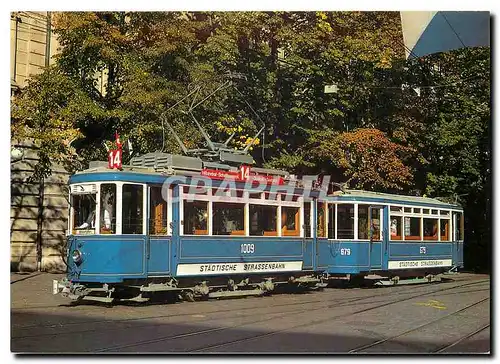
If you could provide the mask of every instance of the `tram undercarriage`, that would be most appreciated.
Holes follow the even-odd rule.
[[[144,280],[126,280],[120,283],[112,284],[106,284],[78,282],[71,282],[64,278],[60,281],[53,280],[53,294],[59,293],[75,302],[86,300],[108,303],[121,302],[147,302],[153,300],[167,301],[176,300],[193,301],[197,300],[252,296],[260,296],[270,294],[274,291],[285,286],[290,289],[316,290],[327,286],[325,277],[311,272],[306,274],[296,275],[283,274],[271,276],[231,277],[215,276],[200,280],[200,278],[186,278],[160,277]]]

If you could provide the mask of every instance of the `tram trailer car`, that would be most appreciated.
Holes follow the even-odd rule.
[[[463,210],[460,206],[446,203],[432,198],[396,195],[354,190],[336,192],[318,202],[316,217],[317,219],[318,259],[318,268],[335,277],[347,274],[353,279],[366,277],[379,278],[388,278],[393,283],[397,283],[400,278],[424,278],[431,280],[438,274],[454,269],[463,268],[464,226]],[[387,283],[386,279],[378,283]]]
[[[197,158],[182,156],[162,155],[169,167],[162,172],[150,167],[124,167],[122,171],[109,169],[95,161],[89,169],[75,174],[69,179],[71,200],[67,253],[68,277],[61,282],[53,281],[53,291],[76,300],[87,299],[108,302],[123,300],[146,301],[153,294],[166,293],[190,300],[203,297],[221,297],[245,295],[260,295],[272,291],[276,285],[283,284],[315,288],[322,283],[323,275],[314,267],[315,257],[312,226],[304,224],[303,193],[299,188],[287,200],[278,193],[271,193],[272,183],[259,184],[261,189],[253,189],[252,184],[235,181],[231,186],[221,186],[223,181],[211,178],[211,188],[192,191],[202,175],[236,173],[232,167],[204,162]],[[287,172],[254,168],[252,178],[260,177],[268,181],[279,180],[287,176]],[[169,177],[171,182],[165,188],[165,182]],[[306,218],[311,220],[310,209]],[[311,231],[304,235],[305,228]]]

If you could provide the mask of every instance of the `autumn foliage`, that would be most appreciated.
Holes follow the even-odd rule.
[[[350,132],[344,132],[336,134],[324,135],[319,138],[317,148],[319,156],[330,159],[333,164],[342,170],[350,187],[370,189],[396,189],[400,190],[412,184],[413,175],[411,170],[403,161],[415,153],[413,149],[390,140],[385,133],[377,129],[369,128],[360,128]]]

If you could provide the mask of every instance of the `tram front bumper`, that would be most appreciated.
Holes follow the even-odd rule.
[[[52,289],[53,295],[57,295],[57,294],[61,293],[65,296],[67,296],[70,292],[70,287],[71,283],[66,279],[64,277],[61,281],[55,280],[53,280],[52,285]]]

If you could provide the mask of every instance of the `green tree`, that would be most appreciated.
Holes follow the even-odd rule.
[[[435,96],[433,102],[434,113],[428,118],[426,132],[423,137],[425,146],[422,150],[423,155],[429,163],[420,172],[425,175],[425,188],[428,195],[445,197],[464,206],[466,222],[466,252],[469,257],[468,262],[469,269],[478,266],[488,267],[491,249],[490,245],[491,231],[491,153],[490,104],[490,49],[464,49],[439,55],[434,61],[436,71],[435,80],[443,86],[434,88]]]
[[[88,118],[98,118],[103,116],[103,110],[94,104],[87,94],[80,89],[73,80],[60,72],[55,68],[51,68],[32,78],[22,94],[13,102],[12,111],[11,138],[18,140],[34,140],[37,144],[39,161],[34,167],[34,173],[31,177],[34,181],[46,177],[51,172],[51,163],[55,162],[63,165],[71,171],[78,167],[76,152],[71,143],[83,136],[78,126]]]

